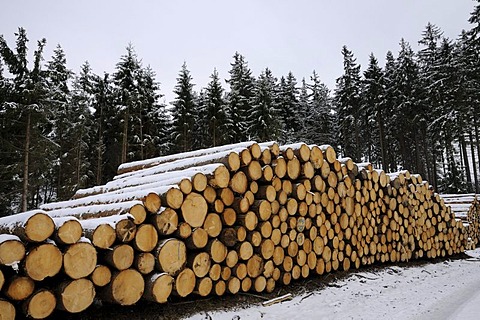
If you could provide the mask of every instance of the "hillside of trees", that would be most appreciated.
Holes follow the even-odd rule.
[[[388,172],[406,169],[419,173],[441,192],[479,192],[480,128],[480,5],[476,5],[469,19],[471,30],[462,30],[457,39],[445,39],[440,28],[428,23],[419,38],[420,49],[415,53],[410,44],[402,39],[397,49],[387,52],[384,66],[380,66],[376,57],[372,53],[363,72],[353,53],[345,45],[341,50],[344,63],[343,74],[337,79],[335,88],[327,88],[315,71],[308,79],[297,79],[293,73],[278,77],[267,67],[258,75],[253,75],[245,57],[237,52],[233,56],[228,79],[220,79],[215,68],[206,87],[195,91],[194,80],[185,62],[181,67],[174,92],[175,98],[170,106],[160,103],[162,95],[155,71],[141,62],[132,45],[127,46],[113,73],[95,74],[87,61],[76,74],[67,68],[67,57],[61,46],[57,46],[52,57],[44,57],[45,38],[31,44],[23,27],[17,30],[15,44],[9,43],[0,35],[0,216],[36,208],[43,203],[70,198],[76,190],[110,181],[121,163],[174,153],[248,140],[332,144],[340,155],[352,157],[356,162],[367,161]]]

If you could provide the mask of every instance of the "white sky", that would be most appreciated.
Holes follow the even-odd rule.
[[[28,0],[4,0],[0,7],[0,32],[13,48],[17,27],[25,27],[30,41],[30,54],[33,50],[37,40],[43,37],[47,38],[46,60],[50,59],[53,50],[59,42],[66,52],[68,67],[77,73],[83,61],[88,60],[97,74],[112,73],[127,44],[131,41],[144,65],[149,64],[156,73],[167,102],[173,100],[172,91],[182,64],[185,60],[198,90],[207,84],[215,66],[223,80],[227,78],[233,54],[237,51],[244,55],[256,77],[264,67],[269,67],[278,78],[292,71],[299,81],[304,77],[308,80],[314,68],[330,89],[334,89],[335,79],[343,74],[341,48],[344,44],[353,51],[362,68],[366,66],[370,52],[374,53],[383,66],[385,53],[391,49],[396,56],[402,36],[417,50],[417,43],[426,24],[430,22],[439,26],[447,37],[456,38],[462,29],[469,29],[468,18],[476,3],[471,0],[301,0],[245,0],[239,1],[221,0],[137,1],[115,0],[50,1]]]

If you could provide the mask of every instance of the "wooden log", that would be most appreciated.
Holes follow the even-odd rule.
[[[112,246],[116,239],[122,242],[129,242],[134,238],[136,231],[136,226],[131,220],[131,216],[127,215],[116,215],[114,216],[97,218],[85,220],[80,220],[83,229],[85,237],[89,239],[96,248],[106,249]]]
[[[271,216],[272,212],[272,208],[270,202],[267,200],[255,200],[253,204],[250,209],[258,215],[259,220],[263,221],[267,221]]]
[[[86,277],[90,275],[94,270],[97,263],[97,252],[95,248],[88,239],[82,238],[80,241],[67,247],[63,255],[63,269],[66,275],[67,275],[72,279],[78,279]]]
[[[236,277],[232,277],[228,280],[227,287],[228,292],[233,293],[231,294],[236,294],[240,291],[241,287],[241,280]]]
[[[39,289],[30,296],[22,305],[22,310],[24,314],[28,317],[35,319],[42,319],[46,318],[52,314],[55,308],[57,302],[54,294],[52,291],[45,289]]]
[[[269,201],[269,202],[273,202],[276,198],[277,197],[277,193],[275,189],[272,185],[261,185],[259,187],[255,197],[258,199],[265,199]]]
[[[237,236],[237,232],[236,229],[232,228],[224,228],[218,238],[218,239],[228,247],[234,247],[238,240]]]
[[[56,291],[57,293],[57,309],[64,310],[70,313],[78,313],[83,311],[89,307],[93,302],[95,295],[95,291],[94,284],[90,280],[83,278],[84,279],[71,280],[63,282],[59,285]]]
[[[9,299],[18,301],[27,299],[34,291],[35,287],[35,283],[30,277],[24,276],[12,275],[14,276],[8,278],[5,284],[5,288],[3,291]]]
[[[287,173],[287,163],[285,159],[281,156],[278,157],[278,158],[272,161],[272,167],[274,168],[275,176],[276,176],[281,179],[285,177]]]
[[[143,204],[146,210],[151,213],[157,213],[161,206],[161,200],[160,196],[157,193],[153,192],[149,192],[142,200]]]
[[[103,256],[106,262],[111,266],[121,271],[129,268],[133,265],[134,257],[134,250],[131,245],[124,244],[120,244],[115,246],[110,250],[107,251]]]
[[[295,179],[299,178],[301,171],[301,165],[299,160],[295,157],[292,159],[287,161],[287,174],[288,178],[292,180],[297,180]]]
[[[193,192],[186,196],[181,206],[181,210],[183,219],[193,227],[201,227],[205,220],[207,214],[208,208],[207,202],[203,196],[197,193]]]
[[[187,252],[185,243],[183,241],[173,238],[160,240],[153,252],[156,256],[156,269],[162,272],[166,272],[173,276],[177,275],[185,266],[187,259]]]
[[[42,242],[49,238],[53,233],[55,229],[55,225],[52,219],[45,211],[39,210],[36,210],[0,218],[0,234],[12,234],[18,236],[23,242]]]
[[[235,198],[235,196],[231,188],[220,188],[222,189],[217,189],[217,197],[223,202],[225,206],[231,206]],[[232,180],[234,179],[233,177]]]
[[[318,147],[323,151],[324,157],[327,161],[328,163],[332,164],[335,162],[336,158],[336,153],[334,149],[329,145],[322,145]]]
[[[235,223],[237,219],[237,215],[236,211],[232,208],[225,208],[221,213],[221,218],[225,226],[233,226]]]
[[[189,194],[193,189],[193,181],[195,176],[191,178],[184,178],[180,181],[178,185],[181,192],[185,194]],[[197,173],[196,175],[201,176],[205,181],[205,185],[206,183],[206,177],[201,173]],[[160,202],[159,209],[161,206],[161,200]],[[150,213],[154,213],[156,212],[152,212]],[[144,205],[145,207],[145,202]]]
[[[239,259],[245,261],[251,258],[254,252],[253,247],[251,243],[247,241],[246,241],[236,245],[236,251],[237,249]]]
[[[142,276],[139,272],[133,269],[125,269],[127,270],[117,271],[113,273],[111,282],[99,291],[99,297],[104,301],[117,304],[124,306],[132,305],[139,301],[143,294],[145,286],[144,278]]]
[[[208,236],[213,238],[217,237],[220,233],[222,229],[222,221],[220,217],[217,213],[208,213],[206,217],[203,225],[203,229],[207,232]]]
[[[216,199],[216,193],[215,188],[214,188],[211,186],[207,186],[203,192],[202,194],[208,204],[214,204],[214,203]]]
[[[254,231],[258,224],[258,218],[256,213],[252,211],[248,211],[245,215],[239,215],[237,219],[237,222],[241,225],[245,227],[248,231]]]
[[[212,279],[208,277],[203,277],[205,278],[197,279],[195,286],[194,293],[198,295],[203,297],[207,296],[212,292],[213,288],[213,283]]]
[[[243,194],[247,191],[248,185],[248,180],[247,176],[244,172],[240,171],[234,174],[229,183],[229,188],[234,192],[238,194]]]
[[[54,241],[59,244],[67,245],[75,243],[80,240],[83,234],[83,230],[82,226],[77,218],[73,217],[62,217],[60,218],[53,218],[55,225],[55,231],[53,237]]]
[[[153,250],[156,246],[158,241],[158,234],[155,226],[151,224],[143,224],[138,226],[135,236],[132,242],[133,246],[137,251],[144,252],[149,252]]]
[[[227,247],[218,239],[212,239],[214,240],[209,240],[205,250],[209,253],[212,259],[215,263],[220,263],[224,261],[227,255]]]
[[[174,278],[167,273],[155,273],[150,275],[145,278],[145,289],[143,294],[143,298],[147,300],[152,301],[158,303],[166,303],[171,294],[173,288]]]
[[[0,319],[5,320],[15,320],[16,318],[16,310],[14,305],[10,302],[1,298],[0,299]]]
[[[155,256],[150,252],[142,252],[140,253],[136,253],[134,258],[133,267],[138,271],[144,275],[151,273],[154,270],[155,266]]]
[[[247,260],[247,272],[250,278],[256,278],[258,277],[262,274],[264,265],[264,260],[257,253]]]
[[[43,243],[36,246],[31,249],[28,254],[25,258],[23,262],[24,262],[23,269],[27,275],[31,278],[36,281],[41,281],[48,277],[52,277],[58,274],[62,267],[62,254],[56,245],[52,242],[46,242],[48,243]]]
[[[187,261],[187,265],[194,273],[196,277],[201,278],[205,277],[209,272],[211,267],[211,260],[209,254],[206,252],[199,252],[201,253],[193,254],[189,255]]]
[[[214,291],[217,296],[221,296],[225,294],[226,290],[226,285],[225,281],[221,280],[220,280],[216,282],[214,286]]]
[[[174,284],[173,292],[177,295],[181,297],[185,297],[192,293],[193,292],[195,288],[196,278],[194,273],[191,269],[187,268],[183,270],[176,276]]]
[[[14,235],[4,234],[0,234],[0,265],[12,265],[20,262],[25,256],[25,245],[21,242],[20,238]]]
[[[178,215],[176,211],[170,208],[160,208],[158,214],[153,215],[149,218],[149,222],[153,224],[158,232],[159,235],[167,236],[173,234],[177,230],[179,221],[178,219]]]
[[[112,275],[110,268],[104,265],[97,265],[94,270],[90,275],[90,279],[93,283],[94,285],[98,287],[102,287],[110,283]]]
[[[208,234],[206,230],[200,227],[199,227],[192,230],[192,233],[185,241],[187,248],[192,249],[200,249],[204,248],[207,244],[208,240]]]
[[[177,230],[172,234],[176,237],[181,239],[185,239],[189,237],[190,236],[192,232],[192,228],[191,227],[188,223],[184,222],[180,222],[178,225]]]

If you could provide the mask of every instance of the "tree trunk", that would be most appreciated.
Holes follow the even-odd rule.
[[[123,127],[122,144],[121,159],[121,163],[123,163],[127,162],[128,142],[128,118],[129,116],[128,111],[128,107],[125,113]]]
[[[472,132],[470,130],[469,135],[470,145],[471,151],[472,161],[474,180],[474,189],[475,193],[478,193],[479,192],[478,181],[477,171],[475,155],[475,149],[474,145]]]
[[[28,185],[29,187],[29,162],[30,150],[31,128],[31,113],[32,112],[28,111],[27,116],[26,134],[25,141],[24,156],[23,175],[23,184],[21,204],[21,212],[27,211]]]
[[[381,152],[382,162],[382,167],[385,172],[388,172],[388,163],[386,150],[385,143],[385,136],[383,119],[382,114],[380,108],[377,111],[377,119],[379,131],[379,139]]]
[[[459,141],[461,145],[461,151],[463,156],[463,160],[465,168],[465,171],[467,183],[467,192],[471,190],[472,185],[470,167],[469,162],[467,154],[467,149],[465,139],[463,133],[462,133],[459,138]]]

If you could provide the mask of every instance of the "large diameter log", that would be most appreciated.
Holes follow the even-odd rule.
[[[176,276],[174,284],[174,291],[177,295],[181,297],[185,297],[190,294],[194,291],[196,282],[196,278],[194,273],[190,268],[186,268],[183,270]]]
[[[228,187],[230,180],[230,172],[227,167],[223,166],[220,166],[214,170],[213,174],[207,174],[208,182],[209,185],[215,188],[224,188]]]
[[[46,318],[51,315],[54,310],[56,306],[56,299],[54,293],[49,290],[45,289],[40,289],[32,294],[22,305],[22,310],[26,316],[35,319],[42,319]]]
[[[104,265],[97,265],[92,273],[91,272],[90,278],[94,285],[98,287],[102,287],[110,283],[112,275],[110,268]]]
[[[61,283],[57,289],[57,308],[67,311],[71,313],[77,313],[83,311],[89,307],[93,302],[95,295],[95,291],[94,284],[90,280],[83,278],[84,279],[79,279],[65,282]]]
[[[0,233],[5,234],[13,234],[19,237],[22,241],[29,242],[42,242],[49,238],[53,233],[55,229],[55,225],[53,220],[46,212],[39,210],[36,210],[0,218]]]
[[[163,303],[167,302],[168,298],[171,294],[173,288],[174,278],[167,273],[155,273],[145,278],[145,290],[143,294],[143,297],[148,300],[158,303]]]
[[[64,253],[63,260],[63,267],[64,271],[70,278],[74,279],[78,279],[86,277],[91,274],[94,270],[97,263],[97,252],[94,247],[87,239],[83,238],[81,241],[74,244],[68,246]]]
[[[111,282],[98,293],[101,299],[108,302],[126,306],[135,304],[142,296],[144,291],[145,285],[144,279],[140,273],[133,269],[126,269],[128,270],[118,271],[113,273]]]
[[[61,217],[57,218],[53,218],[55,225],[54,239],[57,244],[62,244],[67,245],[75,243],[79,241],[83,234],[83,229],[81,224],[77,218],[73,217]]]
[[[187,252],[185,243],[183,241],[176,239],[173,238],[160,241],[157,246],[154,250],[156,257],[156,266],[158,270],[162,272],[166,272],[173,276],[177,275],[185,266],[187,258]]]
[[[25,276],[14,276],[7,280],[4,292],[7,297],[12,300],[17,300],[17,301],[26,299],[33,293],[35,288],[35,284],[33,280],[29,277]]]
[[[24,258],[25,254],[25,245],[21,242],[20,238],[14,235],[4,234],[0,234],[0,265],[12,265],[20,262]]]
[[[54,243],[45,243],[38,245],[30,250],[24,260],[24,264],[23,268],[27,275],[31,278],[36,281],[41,281],[48,277],[52,277],[58,274],[62,267],[62,253]]]
[[[229,183],[229,188],[234,192],[239,194],[243,194],[247,191],[248,185],[248,181],[247,177],[245,173],[241,171],[237,172],[236,172],[230,180]]]
[[[193,227],[201,227],[205,220],[207,214],[208,208],[207,202],[203,196],[197,193],[192,192],[185,198],[181,206],[181,210],[183,219]]]
[[[16,310],[14,305],[10,302],[1,298],[0,299],[0,319],[5,320],[15,320],[16,318]]]
[[[335,162],[336,158],[336,153],[334,149],[334,148],[329,145],[322,145],[318,147],[322,150],[322,151],[324,155],[325,161],[326,159],[328,163],[332,164]]]
[[[150,192],[142,199],[143,203],[144,206],[147,211],[151,213],[157,213],[161,206],[161,200],[160,196],[156,193],[154,192]]]

